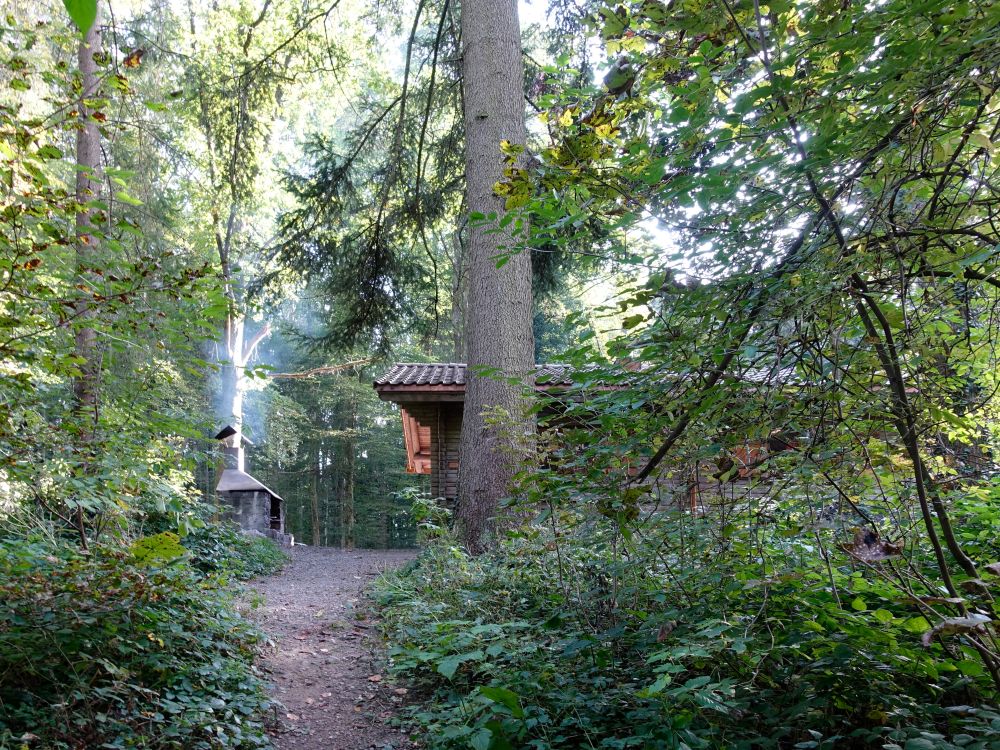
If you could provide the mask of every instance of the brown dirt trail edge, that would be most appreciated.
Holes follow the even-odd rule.
[[[406,692],[388,684],[373,663],[374,626],[367,620],[364,589],[377,574],[411,560],[416,553],[406,550],[345,550],[295,546],[291,562],[277,575],[254,582],[251,587],[264,596],[264,602],[253,614],[275,645],[265,649],[264,668],[271,685],[271,696],[280,702],[271,734],[275,747],[281,750],[396,750],[413,747],[406,735],[388,724]]]

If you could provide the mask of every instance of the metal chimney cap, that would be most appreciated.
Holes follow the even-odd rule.
[[[238,431],[230,425],[225,425],[215,437],[216,440],[222,440],[232,436]]]
[[[230,425],[225,425],[215,437],[216,440],[224,440],[234,435],[239,431]],[[241,434],[241,441],[253,446],[253,442],[249,440],[246,436]]]

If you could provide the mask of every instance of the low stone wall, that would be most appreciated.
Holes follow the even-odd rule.
[[[295,544],[293,535],[284,533],[271,529],[267,529],[262,531],[254,529],[242,531],[244,534],[269,538],[276,542],[279,546],[292,548]]]

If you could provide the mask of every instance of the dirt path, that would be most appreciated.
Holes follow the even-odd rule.
[[[252,584],[266,599],[254,616],[276,644],[266,654],[264,666],[272,685],[272,696],[283,704],[272,738],[278,750],[395,750],[412,747],[404,734],[386,724],[401,699],[391,686],[384,684],[373,665],[370,638],[375,633],[365,618],[363,588],[379,573],[413,558],[413,551],[344,550],[304,547],[294,547],[291,563],[279,574]]]

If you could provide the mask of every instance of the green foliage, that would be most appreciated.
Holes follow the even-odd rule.
[[[544,474],[523,490],[527,508],[555,515],[568,509],[616,521],[626,542],[642,520],[641,501],[628,492],[649,489],[652,502],[706,514],[706,532],[723,537],[766,533],[773,518],[797,517],[780,532],[826,556],[853,548],[889,598],[908,596],[924,606],[906,620],[924,628],[929,641],[960,628],[965,671],[983,670],[1000,690],[1000,658],[993,630],[969,625],[997,614],[992,588],[980,579],[997,552],[984,543],[996,512],[998,290],[997,111],[998,65],[997,6],[987,3],[736,2],[672,5],[645,1],[597,4],[585,22],[591,39],[603,47],[608,70],[603,83],[581,84],[577,71],[553,66],[539,116],[553,140],[526,169],[511,174],[501,191],[518,196],[533,229],[532,248],[559,241],[567,224],[583,229],[597,218],[603,227],[634,238],[655,227],[657,243],[635,254],[631,279],[617,301],[623,334],[604,348],[585,344],[566,357],[577,369],[576,386],[545,405],[558,413]],[[740,560],[775,554],[770,544],[720,552],[715,572],[741,574]],[[842,600],[860,614],[871,608],[863,595]],[[792,440],[780,451],[761,448],[782,433]],[[825,576],[840,587],[833,563]],[[889,606],[877,615],[889,625]]]
[[[442,505],[435,499],[430,497],[416,488],[408,488],[396,493],[400,500],[409,503],[413,520],[417,527],[419,541],[426,542],[446,538],[450,533],[449,528],[452,514],[450,510]]]
[[[136,549],[157,551],[164,549],[166,556],[159,558],[166,563],[183,556],[185,563],[203,577],[220,581],[244,581],[276,573],[289,561],[288,555],[271,540],[262,536],[243,533],[235,523],[208,521],[219,510],[213,505],[194,505],[182,520],[182,535],[177,535],[170,530],[179,526],[177,515],[151,512],[144,518],[142,527],[145,535],[130,545],[134,556]]]
[[[375,589],[391,644],[389,655],[394,674],[414,688],[419,701],[407,715],[432,748],[653,748],[975,748],[984,750],[1000,744],[1000,715],[992,701],[992,686],[968,642],[952,639],[925,648],[920,639],[929,626],[908,594],[842,554],[829,569],[815,543],[795,538],[786,523],[727,529],[725,539],[717,538],[711,520],[665,513],[623,538],[614,525],[589,526],[557,537],[535,531],[512,538],[491,555],[474,559],[445,542],[429,548],[411,566],[381,578]]]
[[[0,31],[6,68],[16,70],[25,92],[0,108],[0,267],[5,277],[0,299],[0,479],[13,502],[30,502],[52,519],[77,518],[87,533],[122,530],[134,503],[182,508],[186,473],[193,463],[180,437],[194,435],[198,422],[187,377],[205,364],[197,354],[203,340],[218,323],[218,285],[201,259],[143,232],[151,207],[137,205],[127,192],[138,179],[131,171],[109,163],[103,173],[113,190],[81,205],[74,197],[75,166],[70,143],[80,126],[75,107],[79,85],[70,66],[78,39],[56,21],[13,20]],[[137,136],[107,113],[135,103],[130,80],[141,75],[127,66],[113,75],[110,56],[94,50],[102,86],[90,102],[104,138],[119,144]],[[73,386],[87,368],[97,375],[95,407],[83,413],[74,403]],[[82,363],[73,339],[84,330],[93,331],[99,344],[94,350],[95,362]],[[91,218],[85,262],[77,257],[76,219],[86,211]]]
[[[95,21],[97,12],[97,4],[96,0],[63,0],[63,4],[74,23],[82,34],[86,35]]]
[[[234,610],[232,595],[181,561],[157,567],[148,556],[140,565],[134,553],[175,543],[161,534],[134,544],[132,554],[99,547],[86,556],[69,548],[32,539],[0,541],[0,746],[9,746],[24,735],[32,735],[45,747],[248,748],[266,745],[260,716],[268,707],[261,680],[252,666],[260,634]]]
[[[190,565],[204,575],[221,575],[237,580],[247,580],[276,573],[287,563],[288,557],[274,542],[265,537],[244,534],[232,524],[213,524],[192,531],[181,540],[182,545],[190,554]]]
[[[184,556],[187,551],[180,543],[179,536],[172,532],[163,532],[154,535],[142,537],[131,544],[130,550],[134,561],[140,565],[150,567],[158,567],[176,560]]]

